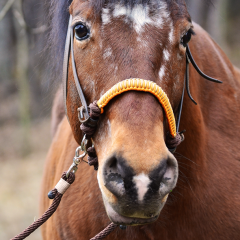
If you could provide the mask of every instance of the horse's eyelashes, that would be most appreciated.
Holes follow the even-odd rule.
[[[84,25],[84,24],[80,23],[78,24],[74,27],[75,33],[76,40],[77,39],[81,41],[87,39],[90,35],[89,29]]]
[[[181,42],[181,43],[185,48],[190,41],[193,34],[194,35],[195,35],[194,31],[191,29],[182,37]]]

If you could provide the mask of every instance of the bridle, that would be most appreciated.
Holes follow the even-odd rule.
[[[68,119],[67,106],[66,107],[67,99],[67,95],[68,73],[68,69],[70,54],[71,52],[71,57],[73,73],[75,83],[81,102],[82,106],[78,110],[78,117],[81,124],[81,128],[85,134],[82,142],[80,150],[86,152],[80,156],[84,156],[90,153],[86,150],[88,139],[90,139],[93,134],[89,134],[83,130],[85,128],[96,129],[98,120],[98,117],[92,117],[89,115],[90,109],[87,103],[82,90],[77,74],[74,56],[73,43],[74,38],[73,33],[73,28],[71,27],[72,17],[70,14],[68,29],[66,39],[64,55],[63,68],[63,88],[64,96],[65,112]],[[210,81],[217,83],[223,83],[216,79],[210,77],[203,73],[199,68],[194,60],[190,50],[188,44],[186,44],[186,65],[185,80],[181,100],[180,100],[175,129],[176,135],[172,134],[168,135],[166,140],[166,144],[169,150],[173,153],[176,149],[179,144],[185,139],[182,133],[179,133],[179,128],[181,117],[182,112],[183,102],[185,91],[185,86],[188,95],[192,102],[197,105],[191,94],[189,84],[189,64],[191,63],[198,73],[204,78]],[[132,88],[127,90],[145,91],[145,89]],[[95,107],[99,107],[98,103],[100,100],[96,103],[95,101]],[[97,158],[96,154],[92,154]],[[175,119],[173,115],[174,122],[175,124]],[[168,113],[165,111],[166,115]],[[156,96],[152,91],[152,93]],[[85,136],[88,135],[88,137]],[[160,102],[164,106],[164,105]]]

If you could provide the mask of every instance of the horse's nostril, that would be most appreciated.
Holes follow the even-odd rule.
[[[105,165],[104,168],[104,179],[105,187],[111,192],[118,197],[122,195],[124,192],[124,186],[123,179],[120,172],[118,170],[118,161],[116,157],[114,156],[113,156],[107,160]]]
[[[162,161],[160,165],[151,172],[149,176],[152,181],[150,185],[151,188],[153,192],[161,192],[161,194],[166,194],[170,192],[175,186],[177,177],[178,175],[177,164],[176,160],[172,159],[173,158],[169,158],[167,159]]]
[[[117,159],[114,157],[113,156],[110,160],[109,165],[110,163],[109,168],[112,169],[116,170],[117,164]]]
[[[158,166],[151,170],[147,173],[141,172],[142,173],[137,173],[131,168],[126,160],[120,156],[114,155],[105,162],[103,178],[104,178],[105,187],[118,198],[124,197],[128,199],[139,201],[143,203],[146,199],[150,201],[155,198],[163,197],[171,191],[175,186],[178,173],[176,160],[172,159],[171,157],[161,160]]]
[[[126,160],[121,157],[112,156],[112,157],[107,160],[105,165],[104,168],[104,176],[103,174],[104,179],[105,187],[111,192],[118,197],[121,197],[126,191],[129,188],[133,185],[132,180],[133,175],[133,171],[130,166],[129,167],[126,161]]]

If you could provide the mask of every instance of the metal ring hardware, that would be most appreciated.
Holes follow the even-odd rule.
[[[86,110],[84,106],[82,106],[77,109],[78,113],[78,118],[81,123],[85,123],[88,122],[90,117],[86,118],[85,117],[86,114],[88,110]]]
[[[85,152],[84,153],[88,154],[87,153],[87,149],[88,139],[86,138],[86,134],[85,134],[82,140],[81,145],[81,150]]]
[[[78,165],[82,162],[83,158],[87,155],[87,151],[86,153],[82,148],[82,146],[80,146],[76,149],[75,154],[75,156],[74,156],[72,165],[71,165],[66,174],[67,179],[68,177],[70,172],[76,173],[76,172],[78,169]],[[84,153],[80,155],[80,151],[84,151]],[[84,138],[83,139],[84,141]]]

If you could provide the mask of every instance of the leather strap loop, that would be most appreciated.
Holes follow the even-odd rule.
[[[72,64],[73,74],[78,93],[83,107],[84,107],[86,111],[83,111],[84,116],[86,120],[90,117],[87,108],[88,110],[88,107],[82,90],[78,77],[75,63],[74,54],[73,39],[74,41],[73,30],[71,27],[70,29],[71,35],[70,33],[71,39],[71,48]]]
[[[187,43],[187,45],[186,52],[187,56],[194,67],[199,74],[204,78],[210,81],[218,83],[222,83],[222,81],[220,81],[211,77],[210,77],[202,72],[199,68],[194,59],[192,55],[189,47]]]
[[[72,19],[72,15],[70,15],[69,21],[68,28],[65,45],[64,59],[63,64],[63,80],[62,78],[63,84],[63,92],[64,98],[65,112],[69,122],[69,120],[67,110],[67,95],[68,75],[68,70],[70,51],[71,51],[72,66],[74,79],[77,90],[80,98],[81,104],[86,110],[87,111],[82,111],[84,116],[85,120],[88,121],[89,117],[88,109],[86,101],[80,84],[77,73],[76,68],[74,57],[73,40],[74,40],[73,31],[72,26],[71,28]]]
[[[67,91],[68,73],[68,67],[69,63],[70,47],[71,44],[70,39],[71,39],[70,32],[71,24],[72,20],[72,16],[70,15],[69,21],[67,34],[66,36],[65,47],[63,63],[62,84],[63,82],[63,95],[64,101],[65,113],[67,117],[68,121],[69,121],[68,115],[67,112]]]

